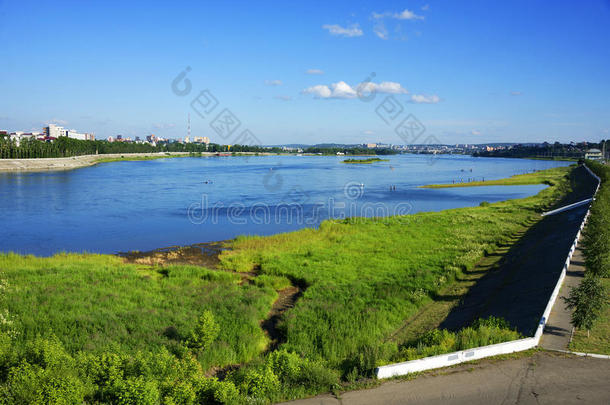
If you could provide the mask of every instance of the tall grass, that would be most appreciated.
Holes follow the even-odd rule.
[[[169,266],[162,268],[125,264],[118,257],[102,255],[61,254],[48,258],[2,254],[0,258],[1,277],[8,284],[3,294],[3,303],[14,321],[12,327],[19,333],[19,341],[27,342],[37,337],[57,336],[71,354],[81,350],[97,353],[113,350],[128,353],[144,350],[165,347],[176,353],[183,351],[184,341],[205,309],[211,310],[220,324],[220,334],[211,347],[199,356],[204,368],[247,362],[259,354],[266,344],[266,338],[259,326],[260,319],[264,319],[277,294],[273,289],[240,284],[240,276],[231,273],[215,271],[193,266]]]

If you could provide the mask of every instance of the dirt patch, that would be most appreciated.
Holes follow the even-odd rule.
[[[302,296],[304,289],[294,285],[279,291],[278,290],[279,297],[274,303],[268,316],[261,324],[261,327],[265,332],[271,341],[267,347],[267,351],[274,351],[285,339],[284,332],[278,329],[278,325],[285,312],[289,310],[295,306],[297,300]]]
[[[172,264],[183,264],[201,266],[212,269],[217,269],[220,262],[219,256],[222,251],[230,249],[231,245],[231,241],[222,241],[218,242],[210,242],[195,244],[188,246],[176,246],[161,248],[146,252],[133,251],[129,252],[120,252],[117,255],[125,259],[126,263],[131,263],[160,266]]]

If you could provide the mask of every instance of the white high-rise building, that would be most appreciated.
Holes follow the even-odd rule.
[[[91,133],[79,133],[74,130],[70,130],[66,129],[61,126],[58,126],[53,124],[49,124],[48,126],[43,128],[43,131],[47,137],[58,138],[61,136],[64,136],[75,139],[84,140],[95,140],[95,135]]]

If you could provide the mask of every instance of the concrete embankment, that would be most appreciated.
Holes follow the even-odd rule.
[[[43,158],[21,159],[0,159],[0,172],[24,172],[62,170],[69,170],[93,165],[104,159],[118,159],[125,158],[125,160],[151,157],[156,158],[166,156],[179,156],[188,155],[188,152],[162,152],[160,153],[132,153],[114,154],[88,155],[59,158]]]
[[[88,155],[59,158],[43,158],[21,159],[0,159],[0,172],[30,172],[45,171],[68,170],[90,166],[109,159],[130,160],[139,160],[145,158],[157,158],[183,156],[189,156],[190,152],[160,152],[156,153],[127,153]],[[239,152],[234,156],[255,155],[263,156],[278,155],[288,155],[290,154],[243,152]],[[201,152],[201,156],[216,156],[217,152]]]

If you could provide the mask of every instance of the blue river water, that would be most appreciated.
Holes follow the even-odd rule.
[[[569,164],[564,162],[443,155],[434,158],[424,155],[397,155],[386,157],[390,161],[366,165],[343,164],[342,157],[307,156],[198,157],[106,163],[70,171],[0,174],[0,251],[47,255],[62,251],[111,253],[133,250],[145,251],[163,247],[230,239],[243,234],[266,235],[317,226],[323,219],[356,216],[378,216],[443,210],[534,195],[546,186],[490,186],[466,188],[422,189],[419,185],[474,180],[489,180]]]

